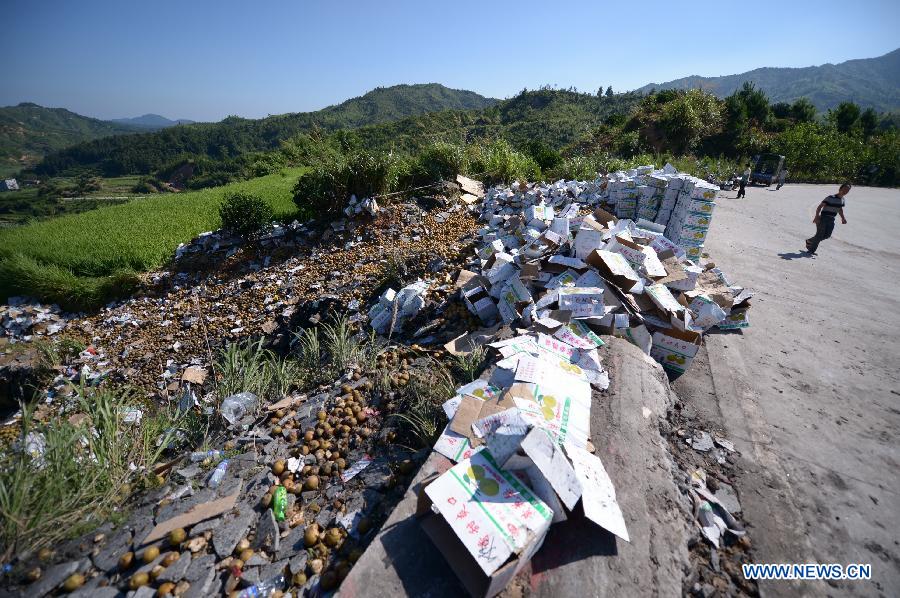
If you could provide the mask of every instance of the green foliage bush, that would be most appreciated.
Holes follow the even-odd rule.
[[[248,237],[258,232],[267,224],[271,222],[274,216],[271,206],[259,196],[248,192],[236,192],[227,194],[219,210],[223,228],[232,233],[244,237]]]
[[[499,139],[486,143],[468,146],[471,172],[489,185],[500,183],[509,183],[515,180],[525,181],[530,180],[537,180],[540,176],[540,169],[537,163],[532,158],[514,150],[507,140]]]
[[[351,195],[356,195],[359,199],[392,192],[398,189],[400,178],[408,180],[410,164],[404,159],[391,153],[360,150],[345,156],[338,156],[316,166],[309,172],[300,177],[294,189],[294,201],[301,213],[308,214],[318,214],[322,212],[333,212],[342,208]]]
[[[468,173],[470,169],[469,157],[464,146],[445,142],[437,142],[426,147],[411,160],[408,175],[401,183],[411,187],[429,184],[446,179],[452,179],[455,175]]]

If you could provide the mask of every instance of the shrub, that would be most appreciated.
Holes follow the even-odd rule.
[[[469,170],[469,159],[464,146],[445,142],[437,142],[426,147],[411,161],[408,175],[401,182],[404,186],[411,187],[429,184],[445,179],[450,179],[459,174],[466,174]]]
[[[156,193],[158,190],[151,177],[141,177],[137,183],[132,187],[131,191],[134,193],[145,194]]]
[[[401,178],[408,179],[410,166],[403,158],[390,153],[359,150],[344,156],[334,156],[317,165],[313,170],[300,177],[294,189],[294,201],[301,213],[337,211],[342,208],[351,194],[361,198],[389,193],[398,189]]]
[[[507,141],[500,139],[483,144],[468,146],[467,151],[470,162],[470,170],[488,185],[503,183],[509,183],[515,180],[536,180],[540,178],[540,168],[532,158],[514,150]]]
[[[230,232],[243,237],[247,237],[259,231],[273,219],[273,212],[269,204],[257,195],[244,192],[237,192],[227,195],[219,210],[223,227]]]

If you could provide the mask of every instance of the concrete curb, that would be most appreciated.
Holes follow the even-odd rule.
[[[689,567],[688,549],[689,519],[673,477],[673,466],[665,440],[660,435],[658,425],[673,401],[667,378],[659,365],[626,340],[604,337],[608,344],[601,352],[612,382],[608,392],[593,394],[591,438],[617,490],[617,498],[625,517],[632,543],[626,543],[584,519],[579,507],[565,523],[554,525],[538,553],[502,595],[555,596],[616,596],[681,595],[684,576]],[[445,472],[452,462],[433,452],[414,479],[406,494],[342,584],[338,595],[350,598],[361,596],[419,596],[438,597],[467,594],[414,517],[416,494],[422,479],[436,471]]]

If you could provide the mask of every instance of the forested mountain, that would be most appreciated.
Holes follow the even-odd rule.
[[[141,128],[156,130],[181,124],[192,124],[197,121],[186,119],[179,119],[173,120],[157,114],[149,113],[138,117],[110,119],[110,122]]]
[[[558,149],[583,137],[605,122],[624,119],[642,98],[639,94],[631,93],[604,97],[571,91],[554,89],[540,89],[521,93],[482,110],[433,112],[396,121],[363,127],[341,134],[363,148],[415,150],[434,141],[465,142],[480,138],[503,138],[519,148],[535,141]]]
[[[864,108],[871,107],[880,112],[890,112],[900,110],[900,48],[880,57],[850,60],[842,63],[800,68],[761,68],[739,74],[716,77],[691,76],[664,83],[651,83],[635,91],[646,93],[651,90],[676,89],[701,89],[723,98],[740,89],[745,82],[750,81],[765,92],[772,102],[791,102],[805,96],[821,111],[831,109],[844,101],[852,101]]]
[[[109,136],[135,132],[135,128],[121,124],[108,122],[79,115],[63,108],[47,108],[31,103],[22,103],[15,106],[0,107],[0,175],[7,175],[37,163],[46,154],[83,142]]]
[[[419,84],[378,88],[361,96],[315,112],[283,114],[255,120],[231,116],[217,123],[201,123],[171,127],[155,132],[123,137],[115,137],[79,144],[48,156],[35,170],[42,175],[54,175],[74,168],[89,167],[110,176],[128,173],[150,173],[186,156],[228,160],[249,152],[276,149],[280,142],[302,132],[318,129],[326,132],[392,121],[429,112],[452,109],[459,110],[480,109],[497,102],[469,91],[454,90],[438,84]]]

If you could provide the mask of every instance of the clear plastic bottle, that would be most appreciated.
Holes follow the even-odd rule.
[[[211,488],[217,488],[223,479],[227,469],[228,465],[228,461],[227,459],[220,462],[215,469],[211,475],[208,482],[208,486]]]
[[[268,598],[273,592],[284,588],[286,579],[284,575],[280,574],[256,585],[246,588],[237,594],[237,598]]]
[[[224,453],[219,450],[212,450],[208,451],[200,451],[192,452],[190,456],[190,462],[199,462],[204,460],[209,459],[213,461],[218,461],[224,457]]]

